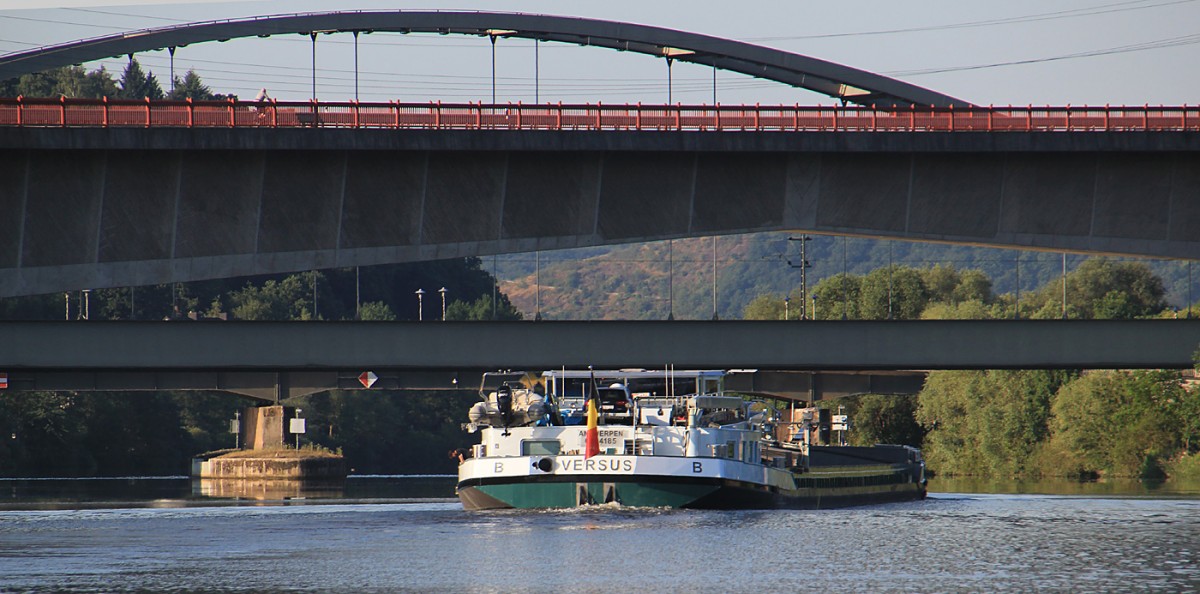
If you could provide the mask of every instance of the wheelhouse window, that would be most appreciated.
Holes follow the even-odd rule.
[[[561,445],[559,441],[555,440],[525,440],[521,442],[521,455],[557,455],[560,453]]]

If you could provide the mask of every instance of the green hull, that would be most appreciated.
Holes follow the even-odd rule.
[[[552,480],[515,480],[491,482],[465,481],[458,485],[458,494],[466,510],[515,508],[524,509],[565,508],[614,503],[622,506],[718,509],[815,509],[924,499],[925,489],[918,482],[853,486],[845,485],[801,488],[789,491],[773,490],[760,485],[726,480],[681,480],[669,478],[658,479],[642,477],[636,481],[612,482],[571,482]]]
[[[588,482],[507,482],[473,486],[460,485],[458,493],[466,509],[520,508],[524,509],[545,508],[566,508],[592,504],[618,503],[623,506],[646,507],[684,507],[717,491],[720,487],[710,484],[700,484],[641,482],[634,483]]]

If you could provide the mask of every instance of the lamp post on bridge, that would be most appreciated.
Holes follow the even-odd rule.
[[[491,102],[494,106],[496,102],[496,42],[498,37],[507,37],[515,33],[515,30],[499,29],[489,29],[486,31],[491,43]]]
[[[441,320],[446,322],[446,298],[447,288],[443,287],[438,290],[441,296],[442,313]]]
[[[313,31],[309,33],[311,41],[312,58],[311,62],[312,66],[311,71],[311,96],[312,100],[316,101],[316,44],[317,32]]]
[[[423,321],[423,296],[425,293],[423,289],[418,289],[415,293],[418,298],[418,321]]]

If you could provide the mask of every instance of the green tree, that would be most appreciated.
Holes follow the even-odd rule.
[[[180,421],[180,414],[176,399],[169,393],[92,392],[77,396],[87,412],[87,426],[82,433],[83,449],[88,465],[81,471],[84,476],[109,475],[123,476],[140,474],[163,475],[183,474],[187,469],[188,451],[188,437]]]
[[[1052,443],[1060,464],[1066,466],[1070,474],[1106,473],[1121,476],[1139,476],[1156,473],[1158,461],[1177,452],[1180,446],[1180,420],[1171,415],[1172,404],[1185,398],[1178,371],[1102,372],[1089,373],[1059,390],[1053,401]]]
[[[743,311],[742,318],[748,320],[783,320],[785,316],[785,305],[784,298],[774,294],[764,294],[758,296],[748,304]],[[787,317],[791,318],[790,310]]]
[[[952,265],[937,264],[922,272],[923,281],[928,292],[928,296],[931,301],[945,303],[954,303],[956,299],[955,292],[960,285],[962,280],[960,272]]]
[[[1097,319],[1130,319],[1149,314],[1135,302],[1133,297],[1127,293],[1113,290],[1108,292],[1093,303],[1093,317]]]
[[[458,300],[451,302],[447,307],[446,320],[519,320],[523,318],[522,314],[511,304],[503,293],[498,293],[499,297],[494,308],[491,295],[484,295],[470,303]]]
[[[15,80],[5,81],[0,87],[0,96],[22,96],[32,98],[46,98],[63,96],[73,98],[96,98],[117,96],[118,90],[112,77],[104,67],[89,72],[80,66],[68,66],[25,75]]]
[[[360,310],[360,319],[371,321],[394,321],[398,318],[384,302],[371,302],[362,304]]]
[[[913,268],[892,266],[874,270],[861,280],[861,303],[859,307],[863,319],[918,319],[929,302],[929,295],[921,274]]]
[[[306,439],[333,450],[341,450],[353,472],[361,474],[434,473],[454,472],[455,465],[446,458],[446,450],[464,445],[468,437],[460,428],[467,411],[478,398],[473,392],[461,391],[426,393],[375,391],[360,392],[335,391],[302,397],[291,403],[304,409],[310,429]]]
[[[201,453],[234,447],[237,439],[230,431],[230,421],[234,419],[241,410],[257,402],[245,396],[221,392],[188,391],[170,393],[178,408],[178,424],[188,436],[181,448],[187,458]]]
[[[87,73],[81,66],[71,66],[61,69],[57,75],[58,81],[55,90],[56,94],[68,97],[79,98],[92,98],[115,97],[118,93],[116,83],[104,67]]]
[[[976,300],[969,300],[952,304],[948,303],[931,303],[922,313],[921,318],[932,320],[965,319],[997,319],[1004,316],[1003,306],[996,304],[988,305]]]
[[[15,95],[31,98],[46,98],[62,96],[57,92],[59,88],[58,69],[49,71],[22,75],[19,79],[15,88],[11,93]]]
[[[858,398],[851,416],[852,425],[851,440],[852,445],[897,444],[921,447],[925,431],[916,421],[917,396],[868,394]]]
[[[1090,319],[1129,319],[1156,315],[1167,307],[1163,282],[1144,262],[1117,262],[1104,258],[1093,258],[1085,261],[1066,276],[1066,300],[1068,317]],[[1057,318],[1062,316],[1063,298],[1062,277],[1060,276],[1028,297],[1022,296],[1035,313],[1034,317]]]
[[[919,397],[916,419],[928,432],[925,437],[925,454],[934,470],[953,475],[999,476],[1011,477],[1037,473],[1036,463],[1040,448],[1049,434],[1050,401],[1056,390],[1071,377],[1070,373],[1050,371],[952,371],[931,373]]]
[[[844,274],[840,274],[821,280],[813,290],[814,306],[816,319],[862,319],[859,307],[862,281],[861,277]]]
[[[81,97],[98,98],[106,97],[111,98],[117,97],[119,92],[116,82],[104,66],[87,74],[85,82],[81,90]]]
[[[214,100],[216,96],[209,87],[204,84],[200,77],[193,69],[189,69],[182,78],[177,76],[174,82],[174,87],[168,94],[167,98],[174,100],[192,99],[197,101],[208,100]]]
[[[313,284],[328,289],[328,283],[324,283],[324,274],[316,272],[289,275],[281,280],[267,280],[260,287],[249,283],[242,289],[229,294],[230,311],[237,320],[308,320],[314,318],[314,311],[321,301],[320,293],[314,297],[318,303],[314,304]]]
[[[13,392],[0,399],[0,476],[81,476],[88,466],[82,444],[88,420],[87,412],[80,404],[78,395],[63,393],[34,392]]]
[[[120,88],[119,97],[125,99],[164,99],[164,94],[157,80],[152,72],[143,71],[137,60],[131,57],[123,73],[119,83]]]
[[[969,269],[961,272],[959,282],[952,292],[952,303],[959,303],[970,301],[976,301],[986,304],[991,303],[994,299],[991,280],[982,270]]]

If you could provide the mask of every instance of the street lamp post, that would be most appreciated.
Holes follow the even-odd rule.
[[[817,307],[817,303],[818,299],[816,293],[811,296],[813,308],[812,318],[815,320],[818,318]]]
[[[423,321],[423,296],[425,293],[423,289],[418,289],[415,293],[418,298],[418,321]]]
[[[790,296],[785,296],[784,300],[785,308],[785,315],[784,319],[785,321],[789,320],[789,312]]]
[[[447,290],[444,286],[437,291],[441,294],[442,314],[441,318],[444,322],[446,319],[446,296]]]
[[[486,31],[491,43],[491,101],[494,107],[496,100],[496,41],[498,37],[508,37],[517,31],[504,29],[488,29]]]

